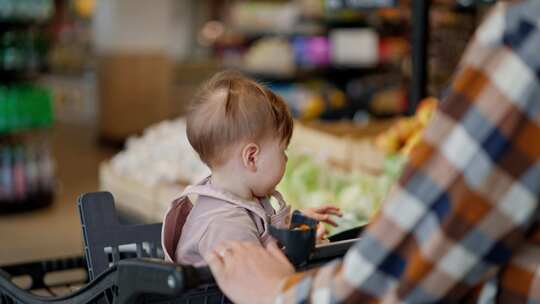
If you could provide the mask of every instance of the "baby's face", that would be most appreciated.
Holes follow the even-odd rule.
[[[279,138],[271,138],[263,141],[260,145],[260,155],[257,162],[257,170],[253,179],[252,188],[254,195],[261,197],[271,194],[282,178],[284,174],[287,161],[287,156],[285,152],[287,147],[287,144]]]

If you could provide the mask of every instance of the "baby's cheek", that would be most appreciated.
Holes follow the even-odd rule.
[[[284,162],[281,169],[281,176],[282,178],[286,170],[286,166],[287,162]]]
[[[270,190],[273,190],[279,183],[281,179],[281,175],[275,174],[276,175],[272,176],[271,184],[269,185]]]

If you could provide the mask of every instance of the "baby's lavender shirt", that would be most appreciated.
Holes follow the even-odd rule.
[[[277,199],[280,209],[274,210],[268,198],[250,201],[245,200],[211,185],[208,177],[198,184],[187,188],[181,196],[172,203],[164,218],[163,225],[162,240],[166,261],[199,266],[207,265],[203,257],[223,241],[249,241],[264,245],[274,240],[267,231],[267,224],[282,228],[288,227],[290,222],[291,210],[285,203],[281,196],[277,191],[271,195]],[[192,204],[188,196],[196,196],[195,204]]]

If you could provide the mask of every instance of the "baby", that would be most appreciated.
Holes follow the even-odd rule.
[[[198,184],[187,187],[182,195],[172,203],[164,218],[162,236],[162,240],[166,261],[201,266],[206,264],[203,257],[221,242],[230,240],[255,242],[264,246],[273,241],[266,226],[271,225],[281,228],[289,228],[291,216],[291,209],[275,189],[283,176],[287,159],[285,152],[293,132],[293,120],[282,98],[258,83],[238,73],[229,71],[218,73],[207,82],[196,96],[194,104],[187,117],[187,132],[188,140],[201,159],[211,170],[211,175]],[[330,216],[341,215],[338,208],[331,206],[324,206],[320,208],[301,211],[307,216],[335,225]],[[269,201],[272,196],[278,204],[275,209]],[[195,196],[194,204],[189,200]]]

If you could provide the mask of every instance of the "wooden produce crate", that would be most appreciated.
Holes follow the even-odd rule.
[[[320,157],[335,167],[349,171],[352,170],[360,170],[371,173],[376,174],[380,173],[383,167],[385,155],[373,145],[373,140],[375,136],[388,129],[396,120],[381,120],[379,121],[373,121],[362,125],[349,122],[312,122],[306,123],[296,122],[294,132],[291,140],[290,149],[297,151],[306,151],[314,154]]]
[[[145,222],[161,222],[164,214],[169,205],[172,200],[181,194],[185,186],[177,184],[164,184],[153,186],[149,186],[128,177],[115,172],[108,162],[103,162],[100,167],[99,174],[100,189],[104,191],[109,191],[114,195],[117,208],[123,212]]]

